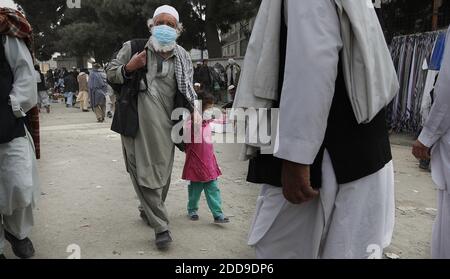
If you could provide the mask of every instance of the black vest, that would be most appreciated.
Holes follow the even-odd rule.
[[[12,109],[9,103],[10,99],[9,95],[13,87],[13,74],[11,69],[6,59],[4,47],[4,38],[2,35],[0,38],[0,144],[7,143],[18,137],[22,137],[25,136],[25,128],[24,123],[25,123],[23,118],[16,118],[13,113]]]
[[[355,181],[379,171],[392,160],[391,150],[386,120],[386,112],[384,108],[369,124],[358,124],[349,99],[346,87],[341,62],[339,67],[334,96],[330,112],[325,138],[321,148],[311,168],[311,182],[314,188],[322,188],[322,162],[325,148],[330,155],[338,183],[343,184]],[[278,187],[282,186],[281,180],[282,160],[270,155],[259,155],[250,161],[247,180],[252,183],[261,184],[267,184]],[[286,57],[286,50],[287,28],[282,23],[280,47],[281,54],[279,92],[281,98],[282,82],[284,78],[284,69]],[[278,103],[273,107],[279,107]]]

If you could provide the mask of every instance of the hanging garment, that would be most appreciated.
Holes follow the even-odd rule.
[[[432,56],[430,64],[430,69],[433,70],[440,70],[442,62],[444,52],[446,37],[446,33],[442,32],[443,33],[440,33],[436,41],[435,47]]]
[[[397,132],[404,132],[413,134],[417,134],[422,127],[422,118],[421,109],[423,101],[424,92],[426,91],[428,70],[433,70],[432,66],[437,67],[442,59],[439,54],[443,49],[441,41],[443,37],[445,43],[445,32],[441,31],[416,34],[405,36],[395,37],[391,43],[390,50],[400,84],[400,92],[393,101],[388,109],[388,116],[387,120],[391,129]],[[426,61],[427,67],[423,68]]]

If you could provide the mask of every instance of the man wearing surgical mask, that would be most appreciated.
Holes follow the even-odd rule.
[[[124,156],[127,169],[141,204],[140,208],[141,216],[155,232],[157,248],[161,250],[167,249],[173,240],[169,228],[168,214],[164,203],[168,193],[174,158],[175,146],[171,137],[171,131],[174,125],[170,115],[179,102],[180,98],[191,107],[197,97],[193,85],[193,68],[191,59],[187,51],[178,45],[176,41],[182,31],[182,27],[179,21],[179,15],[175,8],[165,5],[156,9],[153,17],[149,22],[149,27],[152,35],[141,53],[132,54],[131,42],[125,43],[115,59],[110,63],[107,69],[108,80],[112,83],[122,84],[137,71],[146,67],[146,82],[148,89],[138,95],[138,107],[139,129],[135,138],[122,136]]]

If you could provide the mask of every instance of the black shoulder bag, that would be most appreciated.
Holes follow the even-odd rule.
[[[113,131],[127,137],[135,138],[139,129],[138,106],[138,97],[139,93],[147,91],[147,88],[141,90],[140,88],[141,80],[144,80],[146,87],[147,87],[146,72],[147,74],[147,66],[143,69],[139,70],[134,73],[131,79],[125,80],[124,84],[116,87],[119,92],[116,104],[116,109],[111,129]],[[146,40],[131,40],[131,46],[132,50],[131,57],[136,53],[140,52],[145,49]]]

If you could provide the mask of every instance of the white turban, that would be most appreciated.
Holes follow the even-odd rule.
[[[164,6],[161,6],[156,9],[154,14],[153,17],[154,18],[161,14],[168,14],[172,15],[179,23],[179,14],[175,8],[171,6],[167,5],[162,5]]]

